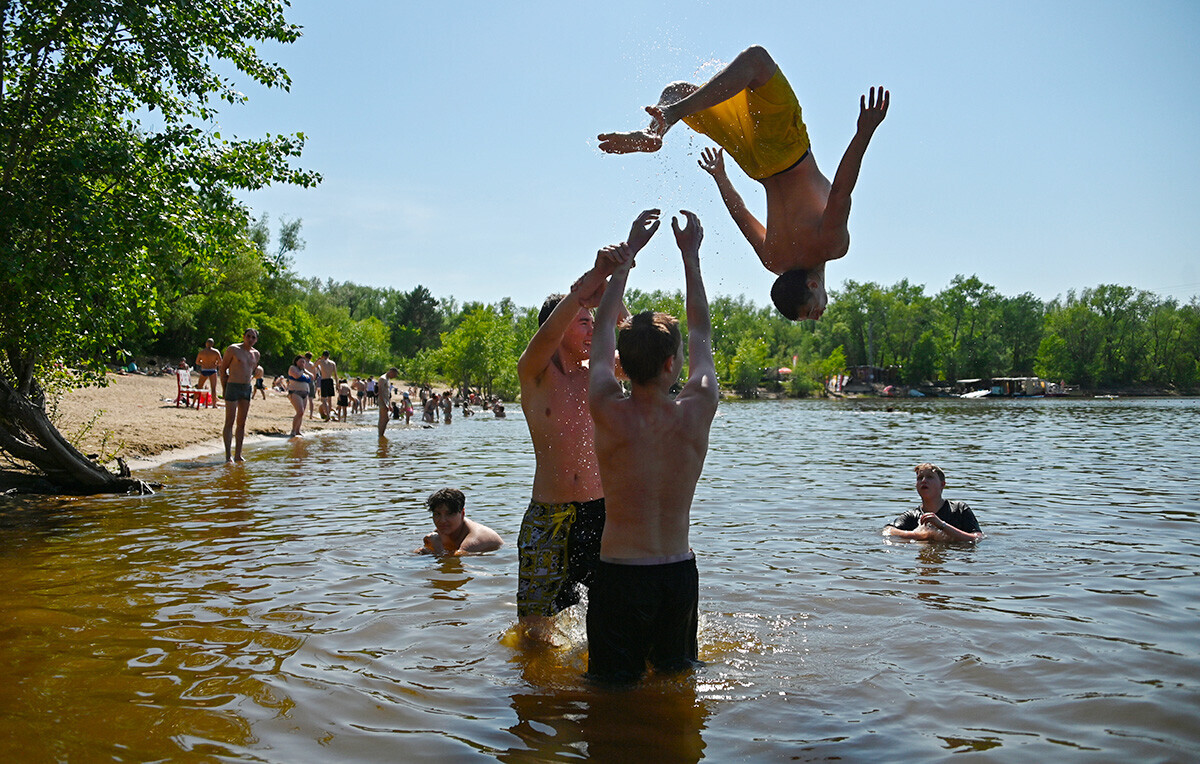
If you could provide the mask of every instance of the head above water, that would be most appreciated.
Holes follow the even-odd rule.
[[[462,512],[465,507],[465,496],[462,491],[452,488],[444,488],[436,491],[429,496],[425,503],[429,511],[433,511],[444,506],[448,508],[453,512]]]
[[[827,297],[822,281],[806,269],[796,269],[784,273],[777,278],[771,289],[771,298],[778,311],[785,317],[793,321],[808,319],[817,320],[823,312],[827,303]]]
[[[940,482],[945,483],[946,479],[943,470],[936,465],[931,463],[922,463],[915,466],[914,471],[918,478],[925,477],[936,477]]]
[[[666,313],[645,311],[625,320],[618,329],[617,348],[621,361],[621,366],[632,382],[639,384],[646,384],[662,373],[664,364],[679,352],[681,345],[681,334],[676,317]]]

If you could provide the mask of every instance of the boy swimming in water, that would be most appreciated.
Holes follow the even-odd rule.
[[[715,180],[731,216],[769,271],[778,275],[770,296],[780,313],[791,320],[819,319],[828,301],[825,285],[825,262],[843,257],[849,248],[848,221],[852,191],[858,179],[862,160],[873,133],[886,116],[891,95],[880,86],[861,98],[857,129],[831,183],[819,170],[813,157],[798,101],[783,73],[764,48],[752,45],[702,87],[681,81],[666,86],[657,105],[645,108],[652,117],[650,126],[640,131],[600,134],[600,149],[608,153],[657,152],[667,131],[679,121],[714,139],[722,149],[706,149],[699,163]],[[767,223],[765,227],[750,212],[725,173],[723,155],[727,151],[749,176],[763,183],[767,199]]]
[[[504,544],[502,538],[490,528],[465,517],[465,496],[459,489],[443,488],[433,493],[425,502],[431,514],[436,530],[425,537],[423,546],[415,551],[419,554],[424,554],[461,556],[465,554],[486,552],[498,549]]]

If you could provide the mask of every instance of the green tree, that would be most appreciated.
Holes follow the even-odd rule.
[[[249,214],[234,192],[276,182],[312,185],[318,177],[290,166],[303,144],[302,134],[247,140],[223,139],[216,126],[217,104],[244,101],[234,82],[215,66],[222,60],[265,87],[288,87],[285,70],[261,58],[252,44],[260,41],[293,42],[301,32],[283,18],[282,5],[271,0],[224,0],[214,3],[169,0],[153,3],[0,0],[0,267],[7,288],[0,290],[0,449],[34,466],[60,485],[81,491],[145,490],[142,482],[113,474],[79,454],[48,421],[39,374],[59,360],[79,369],[91,380],[102,380],[104,360],[116,349],[124,347],[139,326],[160,326],[164,307],[186,286],[215,283],[223,264],[255,247],[247,235]]]

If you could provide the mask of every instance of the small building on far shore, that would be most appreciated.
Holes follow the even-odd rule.
[[[980,393],[987,390],[986,397],[1038,397],[1047,395],[1049,391],[1049,383],[1037,377],[999,377],[993,378],[959,379],[955,381],[954,389],[957,394],[962,395],[969,393]]]

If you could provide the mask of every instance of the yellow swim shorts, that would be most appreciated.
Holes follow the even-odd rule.
[[[710,137],[720,145],[751,178],[761,180],[791,168],[803,157],[811,146],[797,98],[780,68],[776,73],[757,90],[746,89],[718,105],[684,118],[684,122],[694,130]]]

